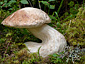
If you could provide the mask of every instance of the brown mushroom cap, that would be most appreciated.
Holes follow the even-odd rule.
[[[31,28],[40,26],[44,24],[45,23],[50,23],[51,21],[48,15],[43,11],[39,9],[30,7],[25,7],[27,8],[23,8],[15,12],[6,18],[1,24],[12,27],[21,28]]]

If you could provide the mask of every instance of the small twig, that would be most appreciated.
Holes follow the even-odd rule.
[[[71,20],[70,19],[69,25],[67,29],[69,29],[69,28],[71,24]],[[67,33],[64,34],[64,35],[65,36]]]
[[[30,0],[27,1],[29,2],[31,7],[33,7],[30,1]]]
[[[18,0],[16,1],[20,4],[19,5],[20,10],[21,8],[20,0]]]
[[[41,6],[39,0],[38,1],[39,7],[41,10]]]
[[[21,10],[21,4],[19,2],[19,7]]]
[[[69,25],[70,28],[71,23],[71,19]]]
[[[10,43],[10,41],[7,45],[6,49],[4,53],[4,58],[5,56],[5,55],[7,52],[8,47]]]
[[[10,44],[10,42],[7,43],[8,39],[6,42],[7,44],[6,48],[5,46],[6,49],[4,53],[4,58],[5,56],[5,55],[7,52],[7,50]],[[9,39],[9,40],[10,41],[12,38]]]
[[[24,6],[25,8],[25,3]]]

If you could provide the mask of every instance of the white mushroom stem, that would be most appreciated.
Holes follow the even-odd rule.
[[[34,36],[42,40],[42,43],[28,42],[25,43],[28,48],[30,51],[31,52],[37,52],[39,47],[41,46],[40,51],[40,56],[41,54],[44,58],[45,57],[50,54],[57,52],[55,51],[59,52],[57,51],[62,51],[66,45],[66,41],[63,35],[53,28],[46,24],[45,24],[41,26],[36,28],[28,29]]]

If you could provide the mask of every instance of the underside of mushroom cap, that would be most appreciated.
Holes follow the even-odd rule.
[[[48,15],[43,11],[39,9],[30,7],[25,7],[27,8],[23,8],[15,12],[6,18],[1,24],[12,27],[21,28],[31,28],[40,26],[44,24],[45,23],[50,23],[51,21]]]

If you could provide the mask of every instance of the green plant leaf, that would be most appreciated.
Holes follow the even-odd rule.
[[[7,6],[11,7],[12,4],[17,2],[14,0],[12,0],[8,2],[7,5]]]
[[[13,10],[13,8],[9,8],[8,10]]]
[[[4,0],[5,3],[7,3],[7,0]]]
[[[50,4],[46,1],[40,1],[41,3],[49,7]]]
[[[58,19],[59,22],[60,20],[60,19],[57,12],[55,11],[56,16]]]
[[[58,24],[56,24],[58,28],[62,25],[58,22],[56,23]]]
[[[51,15],[49,15],[52,20],[57,20],[56,17],[55,17]]]
[[[58,55],[57,54],[53,54],[53,57],[57,57]]]
[[[4,2],[0,2],[0,5],[4,4],[2,3]]]
[[[3,7],[7,7],[8,5],[8,3],[5,3]]]
[[[55,5],[50,5],[50,9],[55,9]]]
[[[6,36],[7,37],[12,35],[12,33],[7,33]]]
[[[23,4],[28,4],[28,1],[26,0],[21,0],[20,2]]]
[[[16,3],[16,1],[15,0],[11,0],[10,2],[9,0],[9,4]]]
[[[5,38],[1,38],[0,41],[0,43],[2,43],[7,39]]]
[[[54,1],[56,0],[49,0],[49,2]]]
[[[67,4],[71,7],[73,7],[74,3],[73,1],[69,1],[71,2]]]

